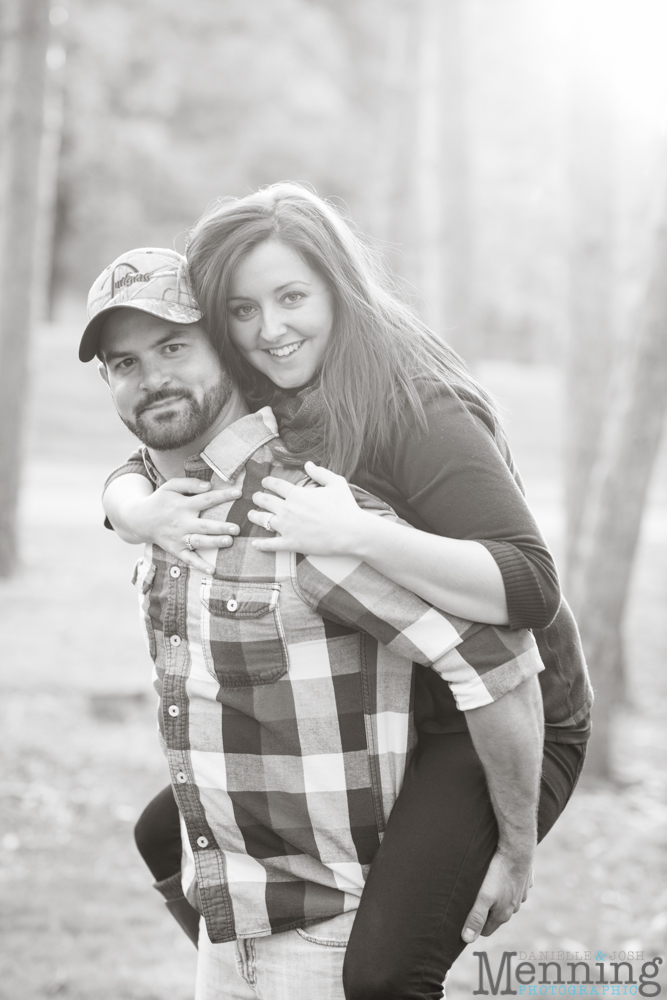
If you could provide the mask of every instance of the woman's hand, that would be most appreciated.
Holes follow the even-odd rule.
[[[152,542],[194,568],[209,573],[211,567],[194,549],[229,547],[233,542],[233,536],[240,532],[236,524],[200,518],[201,512],[211,507],[241,497],[241,490],[234,488],[212,491],[210,483],[197,479],[172,479],[147,496],[131,497],[128,493],[122,494],[122,480],[130,477],[122,477],[112,482],[105,493],[105,507],[111,522],[128,541],[141,542]]]
[[[311,489],[300,487],[275,477],[265,477],[261,485],[272,493],[253,493],[253,502],[262,510],[250,510],[247,518],[254,523],[278,533],[277,538],[255,539],[252,544],[263,551],[294,551],[310,555],[333,555],[350,554],[354,552],[356,538],[370,516],[359,508],[345,478],[307,461],[304,471],[324,489]]]

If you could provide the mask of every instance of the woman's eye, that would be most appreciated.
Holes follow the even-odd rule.
[[[233,311],[234,316],[240,319],[244,319],[248,318],[254,314],[255,308],[252,304],[245,304],[235,308]]]
[[[295,304],[305,297],[302,292],[295,291],[291,291],[286,293],[284,297],[284,301],[288,304]]]

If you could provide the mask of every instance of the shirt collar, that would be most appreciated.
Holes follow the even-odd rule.
[[[254,413],[244,416],[221,431],[209,444],[200,455],[194,455],[188,458],[185,463],[186,472],[195,473],[198,465],[203,469],[202,460],[222,478],[230,482],[234,481],[241,469],[252,455],[264,444],[279,436],[277,422],[271,408],[267,406]],[[158,487],[166,481],[156,468],[146,447],[142,445],[143,462],[150,477]]]
[[[204,450],[201,457],[221,478],[230,482],[234,481],[242,468],[248,460],[261,446],[278,437],[277,423],[270,407],[264,407],[258,411],[241,418],[222,430]]]

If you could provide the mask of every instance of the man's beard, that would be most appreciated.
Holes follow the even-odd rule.
[[[133,418],[126,418],[119,414],[123,422],[133,434],[148,447],[160,451],[174,450],[190,444],[202,436],[214,422],[232,395],[233,385],[228,376],[222,373],[217,383],[205,392],[200,403],[188,388],[159,390],[147,396],[136,409]],[[152,404],[171,398],[187,400],[187,408],[177,411],[167,409],[155,411],[148,409]]]

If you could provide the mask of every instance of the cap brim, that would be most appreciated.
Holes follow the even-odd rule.
[[[111,313],[119,309],[131,308],[137,311],[146,312],[169,321],[185,325],[197,322],[202,319],[203,313],[195,308],[174,303],[168,303],[162,300],[136,299],[131,301],[112,304],[100,311],[87,325],[81,339],[79,349],[79,360],[85,363],[92,360],[97,355],[99,339],[103,324]]]

